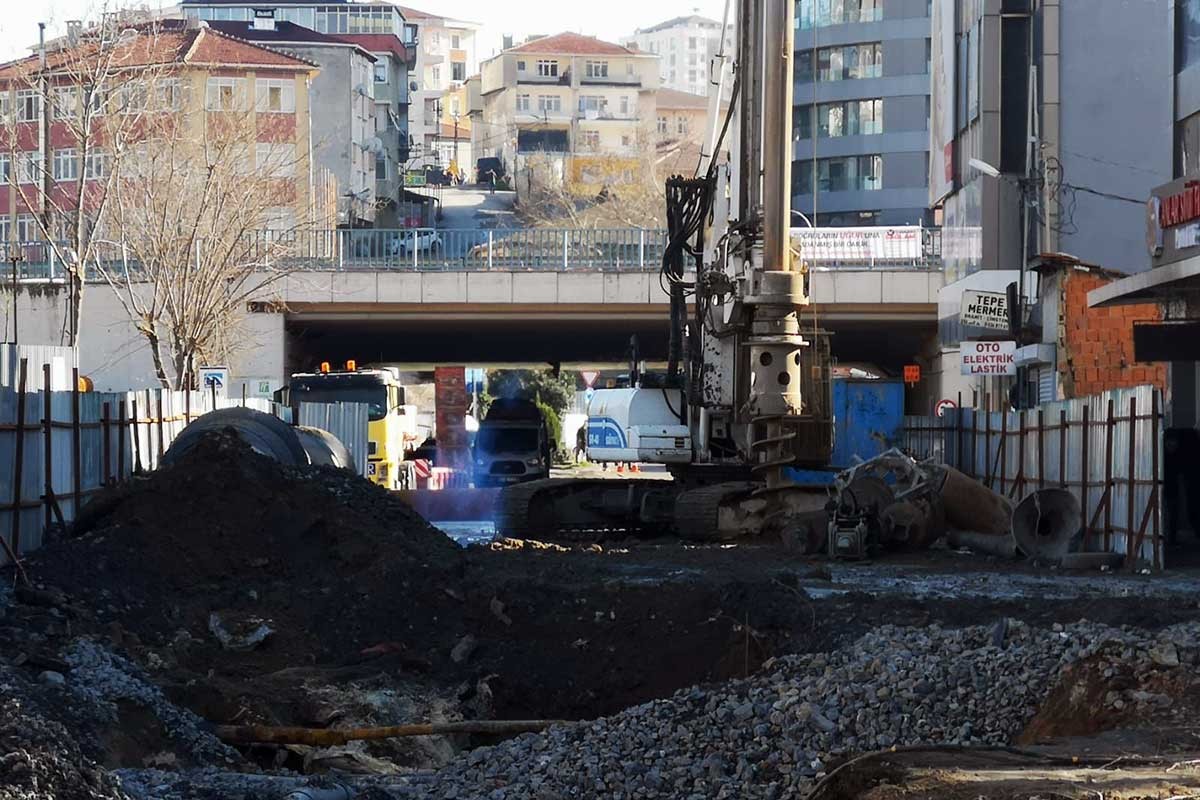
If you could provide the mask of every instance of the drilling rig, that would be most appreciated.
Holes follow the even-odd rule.
[[[827,466],[833,445],[829,338],[809,312],[808,273],[790,247],[794,0],[726,0],[725,23],[737,3],[737,49],[732,62],[723,51],[712,61],[708,132],[695,176],[670,178],[666,188],[668,239],[660,277],[672,303],[667,374],[641,374],[634,354],[629,388],[597,390],[589,406],[588,453],[596,461],[665,464],[674,480],[551,479],[507,488],[499,500],[498,535],[516,537],[673,532],[689,540],[722,541],[757,534],[781,534],[810,552],[824,547],[826,491],[801,487],[789,480],[789,469]],[[728,113],[721,113],[722,96],[728,79],[733,78]]]

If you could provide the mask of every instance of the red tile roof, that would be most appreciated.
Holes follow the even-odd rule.
[[[504,51],[510,53],[519,53],[557,55],[645,55],[639,51],[592,37],[569,32],[558,34],[537,39]]]
[[[306,71],[316,67],[314,63],[239,39],[204,26],[190,29],[180,20],[170,20],[137,27],[138,35],[118,44],[111,57],[114,70],[143,68],[175,64],[201,66],[276,68]],[[79,65],[100,54],[100,45],[94,39],[86,40],[74,48],[64,48],[47,54],[49,72],[78,71]],[[37,55],[0,65],[0,80],[26,76],[38,69]]]

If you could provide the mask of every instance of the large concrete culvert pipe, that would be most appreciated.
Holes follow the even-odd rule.
[[[1035,492],[1024,499],[1015,510],[1012,520],[1013,535],[1020,550],[1030,558],[1053,563],[1059,562],[1072,551],[1083,526],[1083,513],[1079,502],[1071,492],[1061,489],[1048,489]]]
[[[344,444],[330,433],[319,429],[294,427],[272,415],[246,408],[234,407],[208,413],[189,424],[174,441],[161,460],[164,466],[178,461],[208,434],[218,432],[232,432],[253,450],[282,464],[293,466],[314,465],[353,469],[353,460]]]

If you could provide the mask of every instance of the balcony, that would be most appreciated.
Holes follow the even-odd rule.
[[[541,76],[527,72],[518,73],[517,83],[527,85],[554,86],[571,86],[571,74],[569,70],[558,76]]]
[[[616,75],[604,77],[581,77],[580,84],[584,86],[591,86],[627,88],[643,88],[643,82],[640,75]]]

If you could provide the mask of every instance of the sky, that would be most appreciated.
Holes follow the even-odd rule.
[[[512,33],[518,41],[531,34],[550,34],[568,30],[616,41],[640,27],[647,27],[675,16],[697,12],[715,19],[721,18],[726,0],[603,0],[599,2],[582,2],[578,0],[415,0],[402,3],[425,11],[480,23],[483,27],[476,54],[481,59],[491,56],[500,46],[502,35]],[[49,36],[62,32],[66,20],[95,18],[106,4],[100,0],[0,0],[0,59],[7,60],[29,53],[28,47],[37,41],[39,21],[47,22]],[[171,5],[160,0],[137,0],[136,5]],[[108,7],[135,4],[128,1],[109,0]]]

